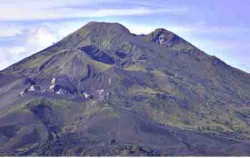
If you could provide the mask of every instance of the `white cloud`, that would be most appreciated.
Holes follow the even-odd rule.
[[[9,37],[14,36],[21,33],[22,29],[21,31],[21,28],[13,25],[4,25],[0,26],[0,37]]]
[[[172,8],[162,7],[152,7],[146,6],[148,7],[135,6],[131,7],[125,1],[123,6],[120,4],[118,8],[113,6],[115,4],[119,4],[120,0],[108,0],[104,1],[98,0],[71,0],[69,1],[51,0],[36,1],[30,0],[8,0],[8,1],[1,3],[0,17],[0,21],[10,21],[33,20],[42,20],[55,19],[76,18],[80,18],[116,16],[144,15],[153,14],[163,13],[180,14],[187,12],[189,10],[186,8],[176,8],[170,7]],[[109,5],[112,7],[101,7],[99,3],[103,3],[107,4],[111,2],[113,5]],[[90,7],[95,3],[96,7]]]
[[[43,49],[49,46],[60,39],[60,37],[46,26],[43,25],[33,30],[25,31],[27,30],[18,33],[18,36],[21,36],[25,38],[25,40],[23,44],[12,44],[8,46],[2,47],[0,47],[0,62],[1,60],[0,66],[0,70],[5,68],[10,65],[14,63]],[[12,37],[15,38],[15,36]]]
[[[70,6],[80,6],[84,5],[97,4],[101,2],[103,2],[103,0],[72,0],[68,1],[62,0],[25,0],[7,0],[9,1],[4,0],[6,1],[1,1],[1,4],[2,8],[7,8],[24,9],[28,9],[32,8],[36,9],[47,8],[52,8]],[[116,2],[120,0],[118,0],[105,0],[105,2]]]
[[[9,21],[28,20],[41,20],[56,19],[77,18],[91,18],[98,17],[117,16],[146,15],[152,14],[163,13],[169,13],[176,14],[176,13],[180,14],[180,12],[184,12],[187,10],[183,9],[174,8],[172,9],[151,9],[142,7],[132,8],[115,9],[111,8],[107,9],[86,9],[82,8],[78,9],[72,8],[61,8],[37,9],[33,8],[25,9],[17,9],[13,8],[13,9],[8,8],[0,10],[0,20],[3,21]]]
[[[12,63],[14,63],[20,60],[23,56],[23,52],[25,51],[25,47],[21,47],[15,46],[17,47],[7,48],[0,48],[0,62],[1,60],[0,66],[0,70],[7,67],[8,66]]]
[[[58,39],[57,35],[50,30],[47,26],[39,26],[41,27],[37,28],[35,32],[30,32],[27,37],[26,45],[25,46],[27,50],[35,52],[40,50],[38,49],[42,49],[51,45],[52,43],[57,41]]]

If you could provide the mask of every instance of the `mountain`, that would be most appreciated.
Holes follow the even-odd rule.
[[[168,156],[213,156],[250,155],[250,75],[227,64],[216,57],[208,55],[177,35],[164,29],[158,29],[147,35],[139,35],[133,34],[125,27],[117,23],[109,23],[91,22],[53,45],[15,64],[0,72],[0,155],[35,156],[84,156],[88,155],[103,156],[127,155],[132,156],[157,156],[161,155]]]

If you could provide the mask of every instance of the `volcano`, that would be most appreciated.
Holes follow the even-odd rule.
[[[250,75],[227,64],[216,57],[208,55],[174,33],[162,28],[158,29],[147,35],[136,35],[120,24],[115,23],[91,22],[49,47],[11,66],[0,72],[0,156],[128,156],[245,156],[250,155]]]

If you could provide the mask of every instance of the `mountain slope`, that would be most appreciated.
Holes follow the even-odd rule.
[[[157,29],[150,34],[141,36],[130,33],[128,29],[118,23],[103,23],[91,22],[52,46],[19,62],[0,72],[0,98],[1,102],[0,109],[0,155],[250,155],[250,146],[249,142],[250,136],[250,75],[237,69],[231,67],[216,57],[208,55],[175,34],[164,29]]]

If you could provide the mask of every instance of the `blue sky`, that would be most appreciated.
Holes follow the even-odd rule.
[[[134,33],[148,33],[157,28],[165,28],[179,35],[207,53],[218,57],[233,66],[241,69],[250,73],[250,15],[250,0],[203,0],[153,0],[72,0],[68,1],[64,0],[1,0],[0,7],[0,70],[48,46],[61,39],[65,36],[81,27],[90,21],[95,21],[118,22],[124,25]]]

